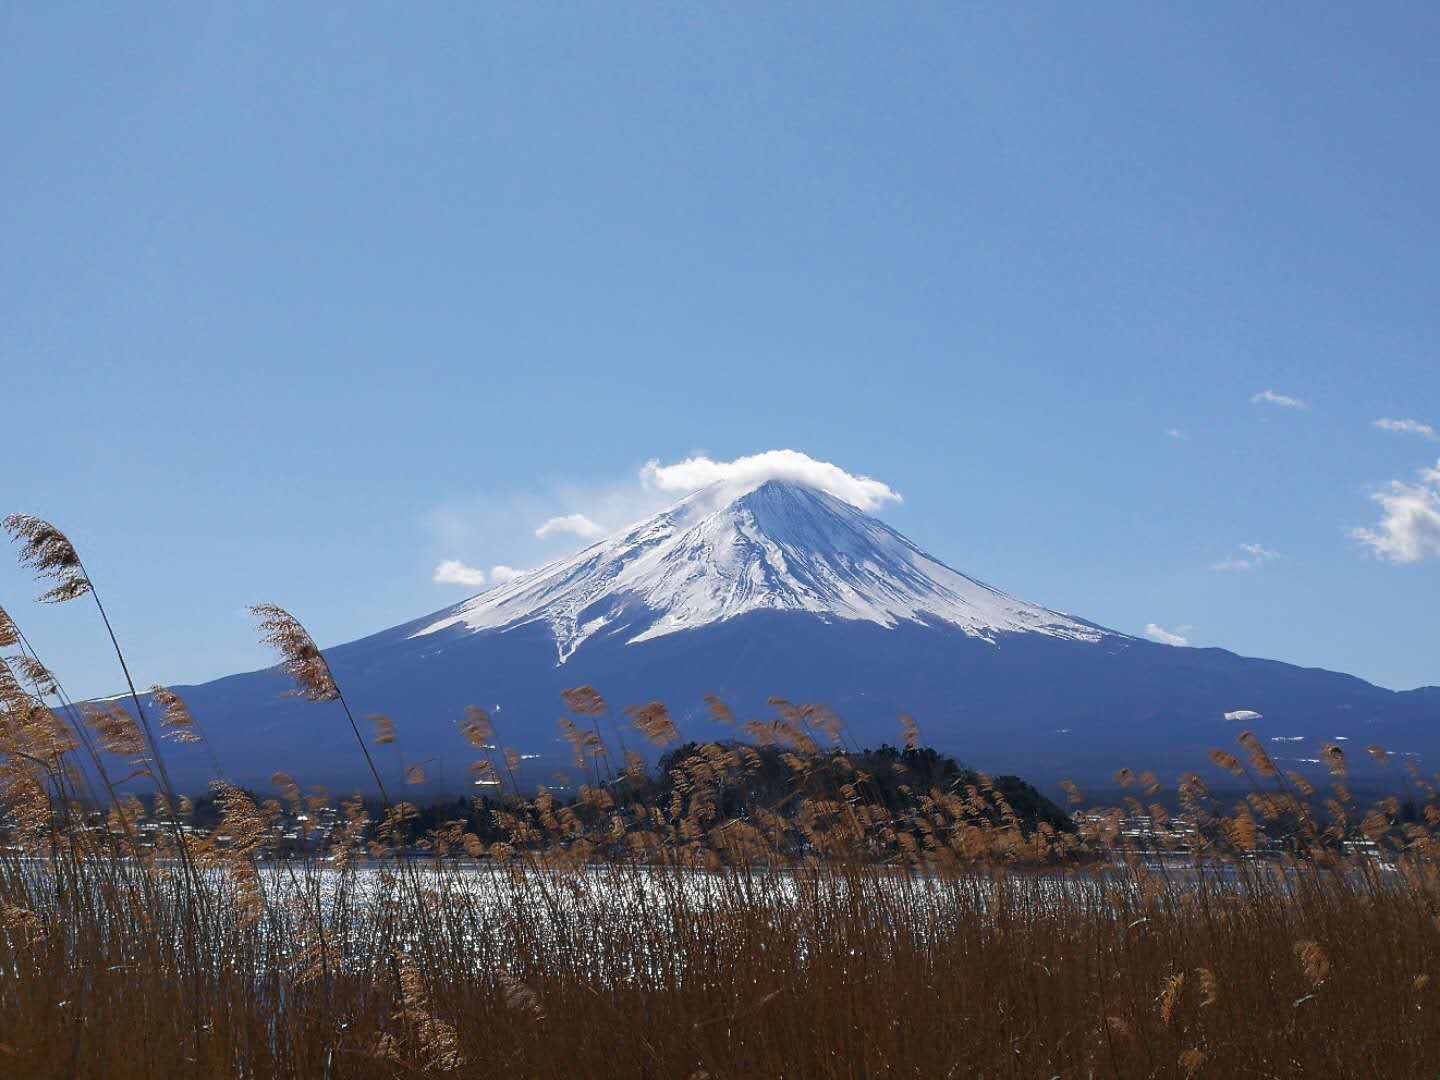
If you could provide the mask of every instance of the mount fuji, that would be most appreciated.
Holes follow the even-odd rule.
[[[570,761],[556,726],[562,689],[593,682],[617,710],[653,700],[666,701],[684,737],[710,739],[736,736],[711,719],[704,695],[721,696],[742,719],[767,716],[770,696],[827,704],[846,721],[849,739],[863,746],[898,740],[897,714],[913,713],[927,742],[984,770],[1016,772],[1035,780],[1106,778],[1122,766],[1173,772],[1203,767],[1208,748],[1231,745],[1241,725],[1256,730],[1284,768],[1317,766],[1322,743],[1338,739],[1357,751],[1375,742],[1398,754],[1440,757],[1440,687],[1394,693],[1347,675],[1238,656],[1227,651],[1157,645],[1021,599],[950,568],[871,515],[822,490],[773,478],[746,491],[714,485],[577,553],[426,617],[325,651],[355,713],[385,713],[395,721],[407,761],[428,760],[433,791],[463,787],[471,754],[456,730],[466,704],[491,711],[499,739],[524,755],[531,778],[543,781]],[[279,767],[306,783],[353,784],[363,779],[338,706],[285,698],[286,680],[273,668],[179,689],[202,722],[228,775],[243,782],[261,782]],[[208,756],[176,746],[172,768],[188,783],[203,783]]]
[[[1081,641],[1098,642],[1108,631],[1007,595],[947,567],[878,520],[827,493],[790,482],[772,480],[708,513],[707,508],[726,489],[720,483],[698,492],[673,507],[574,556],[479,596],[419,631],[422,636],[459,626],[473,631],[500,630],[536,622],[549,626],[560,664],[596,635],[617,635],[634,644],[764,611],[806,613],[824,622],[857,621],[892,628],[903,622],[949,626],[994,645],[1000,635],[1030,632]]]

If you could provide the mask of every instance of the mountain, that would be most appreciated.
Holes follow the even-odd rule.
[[[1428,759],[1440,756],[1440,691],[1391,692],[1343,674],[1138,639],[1014,597],[950,568],[880,521],[829,494],[796,483],[773,480],[739,494],[719,484],[573,555],[419,620],[326,651],[355,714],[384,713],[396,721],[406,762],[427,761],[432,789],[461,787],[472,756],[456,730],[466,704],[490,710],[502,741],[525,755],[528,775],[541,781],[570,762],[557,728],[561,689],[593,682],[616,708],[656,700],[666,701],[686,738],[734,737],[711,718],[703,696],[716,693],[744,719],[769,717],[769,697],[828,704],[847,722],[848,737],[860,745],[899,740],[898,713],[913,713],[927,742],[987,771],[1013,771],[1037,780],[1104,780],[1118,769],[1203,770],[1210,747],[1231,745],[1241,727],[1254,728],[1284,767],[1315,768],[1323,742],[1339,738],[1361,769],[1369,743]],[[203,724],[230,778],[255,783],[281,768],[306,783],[354,784],[364,769],[338,706],[285,698],[286,679],[269,669],[179,689]],[[206,757],[177,746],[173,766],[187,784],[203,783]],[[623,722],[600,729],[613,753],[643,741]],[[397,773],[401,763],[385,750],[380,766]]]
[[[539,623],[549,627],[561,663],[596,635],[622,635],[630,645],[763,611],[804,613],[825,621],[863,621],[890,628],[902,622],[950,626],[993,644],[1000,635],[1029,632],[1094,643],[1110,632],[1013,597],[946,567],[885,524],[827,493],[774,479],[708,513],[707,507],[724,489],[718,485],[701,491],[668,510],[564,560],[474,598],[418,632],[427,636],[456,626],[479,632]]]

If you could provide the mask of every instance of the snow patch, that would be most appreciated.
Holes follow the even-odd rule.
[[[550,628],[562,664],[588,639],[610,626],[633,644],[764,610],[807,612],[825,619],[865,621],[891,628],[903,622],[948,624],[992,644],[1003,634],[1032,633],[1092,643],[1117,634],[1010,596],[946,566],[873,517],[837,497],[799,483],[772,480],[717,509],[710,509],[716,491],[705,488],[666,510],[562,560],[502,584],[454,608],[413,636],[459,627],[472,631],[505,630],[539,622]]]
[[[1263,714],[1253,710],[1247,709],[1242,709],[1224,713],[1224,720],[1238,722],[1248,722],[1256,720],[1263,719]]]

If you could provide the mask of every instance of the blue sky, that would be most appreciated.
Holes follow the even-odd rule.
[[[1440,682],[1440,477],[1434,432],[1375,428],[1380,418],[1440,427],[1440,147],[1431,133],[1440,98],[1434,6],[951,4],[376,5],[9,5],[0,9],[0,357],[9,465],[0,475],[0,507],[50,516],[77,540],[145,681],[194,681],[265,663],[244,605],[270,599],[292,608],[326,644],[382,628],[462,598],[467,588],[431,581],[439,562],[527,567],[577,546],[575,533],[534,534],[548,518],[579,513],[610,527],[654,495],[638,479],[645,464],[792,448],[887,484],[904,497],[882,516],[950,564],[1025,597],[1137,634],[1150,625],[1198,644],[1350,671],[1395,688]],[[100,633],[79,605],[38,610],[27,575],[0,564],[0,597],[76,693],[115,688]]]

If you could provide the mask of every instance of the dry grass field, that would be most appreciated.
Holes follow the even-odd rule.
[[[162,690],[108,705],[76,706],[9,616],[0,611],[0,811],[0,1075],[20,1077],[596,1077],[714,1080],[747,1077],[1411,1077],[1440,1071],[1440,881],[1435,788],[1417,770],[1395,771],[1398,798],[1361,808],[1347,787],[1345,753],[1330,747],[1328,788],[1280,771],[1251,734],[1203,767],[1244,792],[1221,799],[1198,773],[1165,792],[1156,777],[1119,772],[1123,803],[1056,823],[1014,803],[1014,788],[974,773],[927,786],[920,732],[906,720],[885,778],[865,770],[826,709],[775,701],[775,718],[736,726],[744,741],[690,748],[659,781],[599,735],[610,706],[589,686],[566,693],[564,730],[587,782],[568,800],[521,784],[489,717],[475,709],[462,722],[477,777],[489,786],[485,835],[466,817],[436,824],[403,799],[404,778],[386,783],[368,747],[404,737],[386,722],[365,734],[308,633],[281,608],[256,611],[302,695],[334,714],[335,730],[370,771],[378,801],[335,798],[277,772],[272,793],[213,784],[215,827],[197,827],[195,804],[170,784],[163,764],[167,740],[204,740],[182,700]],[[5,522],[56,602],[94,597],[94,586],[69,541],[45,522],[15,516]],[[639,735],[664,748],[677,740],[665,706],[653,703],[627,712]],[[783,763],[785,795],[750,799],[768,760]]]

